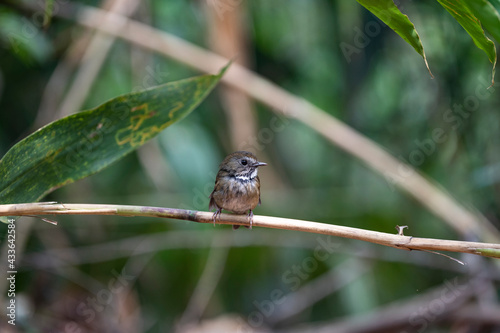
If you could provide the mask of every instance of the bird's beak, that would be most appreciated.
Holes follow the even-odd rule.
[[[265,166],[268,164],[266,163],[257,161],[253,166],[256,167]]]

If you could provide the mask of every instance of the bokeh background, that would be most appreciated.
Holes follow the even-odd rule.
[[[499,229],[500,169],[500,85],[490,86],[492,65],[463,29],[437,2],[402,1],[399,6],[419,31],[434,78],[430,76],[421,57],[408,44],[355,1],[267,1],[261,0],[155,1],[54,1],[54,18],[45,30],[39,24],[44,2],[0,1],[0,156],[34,130],[65,115],[96,106],[117,95],[200,74],[183,63],[77,24],[74,9],[89,6],[112,10],[234,60],[298,97],[304,98],[385,148],[390,154],[413,165],[466,208],[483,215]],[[172,220],[102,216],[57,216],[58,227],[30,217],[17,221],[17,325],[13,327],[0,318],[1,332],[500,332],[500,272],[496,260],[451,253],[466,266],[431,253],[405,251],[352,240],[289,231],[255,228],[251,230]],[[194,112],[127,157],[97,174],[53,192],[45,199],[68,203],[130,204],[206,210],[219,163],[226,154],[244,147],[270,165],[261,169],[262,203],[255,214],[302,219],[392,233],[397,225],[409,225],[406,234],[422,237],[481,241],[472,235],[461,235],[386,179],[297,120],[280,116],[268,107],[221,83]],[[435,129],[442,129],[446,139],[425,150],[425,145]],[[410,158],[416,150],[423,152],[424,160],[415,163]],[[0,241],[6,245],[7,227],[0,227]]]

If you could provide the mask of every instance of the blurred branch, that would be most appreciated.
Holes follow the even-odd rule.
[[[240,6],[235,6],[221,15],[217,7],[205,2],[203,9],[207,19],[207,38],[211,49],[215,52],[227,58],[234,58],[234,62],[246,67],[249,62],[248,41],[248,34],[243,2]],[[242,150],[242,146],[248,138],[257,135],[257,130],[255,114],[251,100],[246,93],[233,87],[224,86],[220,89],[222,104],[224,110],[229,120],[229,124],[228,128],[230,132],[232,150]]]
[[[146,236],[142,235],[115,240],[109,240],[103,243],[73,247],[74,257],[68,258],[58,249],[37,250],[30,253],[26,253],[23,259],[23,265],[19,269],[49,268],[55,265],[78,265],[110,261],[115,259],[177,249],[202,250],[207,250],[214,247],[221,248],[263,247],[283,249],[290,251],[300,249],[315,250],[318,245],[318,236],[313,234],[269,232],[265,229],[255,230],[250,233],[235,233],[229,229],[207,232],[207,230],[199,229],[195,230],[180,230],[155,233]],[[458,265],[451,261],[439,259],[424,252],[394,252],[391,248],[378,246],[371,243],[359,243],[355,245],[337,242],[339,246],[332,248],[333,253],[341,254],[385,262],[410,264],[416,266],[444,271],[463,273],[463,267]],[[485,270],[483,266],[480,270],[490,279],[500,282],[500,270],[496,269]],[[56,262],[48,258],[65,258]],[[146,241],[149,246],[139,246]],[[43,231],[51,232],[50,228]],[[216,237],[218,242],[213,242]],[[132,253],[131,249],[135,249]]]
[[[480,213],[468,210],[448,194],[422,175],[411,166],[395,158],[377,144],[306,100],[290,93],[238,64],[233,64],[223,77],[222,81],[246,93],[255,99],[269,106],[273,111],[298,120],[315,130],[331,142],[362,161],[386,178],[389,186],[396,186],[405,191],[463,236],[474,234],[490,242],[500,241],[500,232]],[[84,26],[91,27],[165,55],[204,72],[214,72],[226,64],[227,59],[172,35],[123,16],[86,6],[79,6],[77,11],[61,10],[56,15],[74,20]],[[105,19],[115,23],[103,25],[100,23]],[[68,9],[76,9],[68,5]]]
[[[500,244],[472,242],[412,237],[328,224],[299,220],[266,216],[254,216],[252,224],[256,227],[261,227],[308,232],[360,240],[406,250],[425,250],[459,252],[480,255],[488,257],[500,258]],[[66,215],[100,215],[135,216],[168,218],[186,220],[201,223],[213,223],[213,213],[200,211],[158,207],[140,206],[93,204],[61,204],[50,202],[46,203],[28,203],[22,204],[0,205],[0,216]],[[246,215],[221,214],[217,224],[248,225],[248,220]]]
[[[229,249],[228,247],[220,248],[216,246],[219,242],[221,237],[215,237],[213,240],[213,246],[210,251],[205,266],[204,270],[195,288],[187,306],[178,323],[177,332],[183,332],[188,326],[195,325],[199,323],[218,284],[222,276],[227,260]]]
[[[344,261],[337,266],[306,284],[299,289],[284,296],[286,301],[271,314],[267,320],[268,325],[275,327],[278,324],[288,320],[310,308],[315,304],[329,296],[335,292],[340,290],[359,278],[364,277],[367,273],[372,272],[373,264],[368,261],[359,260],[358,258],[352,258]]]
[[[248,20],[245,3],[234,5],[222,14],[219,7],[207,1],[202,7],[207,19],[207,41],[212,51],[228,59],[233,59],[233,63],[248,68],[253,59],[249,47],[250,41]],[[249,138],[258,138],[258,130],[257,125],[258,121],[253,102],[248,93],[233,86],[223,85],[218,88],[222,107],[227,117],[230,140],[225,148],[231,151],[246,150],[258,152],[261,160],[272,161],[265,152],[249,143]],[[265,170],[267,175],[266,183],[269,188],[285,188],[282,178],[273,166]],[[220,140],[225,143],[228,140]]]
[[[90,90],[106,59],[109,52],[115,41],[116,37],[101,32],[99,28],[86,48],[83,55],[75,78],[61,104],[56,118],[61,118],[75,112],[79,111],[85,100]],[[133,14],[141,2],[137,0],[109,0],[107,6],[111,6],[108,12],[127,16]],[[115,24],[116,22],[111,21],[104,16],[99,26]],[[120,25],[114,28],[120,28]]]
[[[73,72],[75,68],[78,64],[82,56],[83,52],[87,47],[91,37],[91,31],[87,31],[69,46],[64,55],[54,69],[44,89],[34,123],[32,127],[33,131],[48,124],[56,119],[56,115],[59,105],[68,86]]]
[[[65,113],[60,108],[61,104],[65,104],[66,114],[78,111],[102,65],[104,59],[113,43],[116,38],[99,33],[95,33],[95,29],[87,29],[69,45],[67,50],[62,58],[57,64],[44,90],[33,128],[35,130],[51,122],[58,118],[63,117]],[[127,6],[126,1],[118,0],[107,0],[102,3],[102,8],[119,14],[128,15],[133,9],[127,11]],[[70,85],[74,69],[79,66],[80,67],[72,84]],[[63,97],[66,92],[68,93],[63,102]]]
[[[304,332],[327,333],[331,332],[354,333],[405,332],[415,332],[422,328],[422,323],[419,319],[429,319],[428,323],[436,324],[443,320],[456,318],[464,322],[468,321],[460,319],[469,317],[459,317],[464,311],[470,307],[465,305],[477,294],[484,291],[482,278],[477,276],[469,280],[460,280],[456,278],[447,281],[443,284],[419,294],[410,297],[404,300],[398,300],[361,316],[353,316],[328,322],[309,325],[302,325],[291,329],[279,330],[275,332],[300,333]],[[437,303],[441,304],[440,311],[432,311],[432,306]],[[488,322],[490,318],[483,319],[478,317],[478,322]],[[490,308],[496,309],[497,305],[491,304]],[[471,306],[477,309],[477,304]],[[489,316],[491,311],[487,311]]]

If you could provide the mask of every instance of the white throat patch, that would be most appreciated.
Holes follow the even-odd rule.
[[[253,179],[257,176],[258,171],[256,167],[255,170],[249,175],[251,176],[246,175],[242,176],[236,176],[235,178],[242,181],[249,181]]]

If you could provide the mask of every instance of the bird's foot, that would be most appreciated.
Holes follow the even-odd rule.
[[[249,226],[244,226],[247,228],[252,229],[253,221],[253,212],[254,211],[250,210],[248,215],[247,216],[249,220]]]
[[[215,228],[216,220],[220,218],[221,213],[222,209],[220,207],[215,213],[214,211],[213,218],[212,216],[214,226]]]

